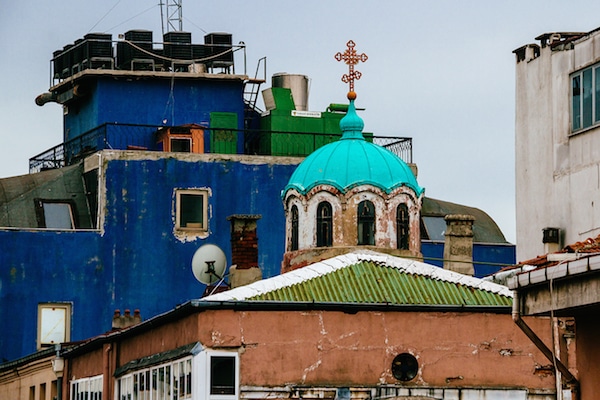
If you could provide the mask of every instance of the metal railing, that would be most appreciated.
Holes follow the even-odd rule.
[[[154,125],[146,125],[111,123],[105,123],[74,138],[30,158],[29,163],[29,172],[33,173],[48,169],[61,168],[75,163],[94,152],[105,149],[128,150],[162,151],[158,133],[173,127],[158,127]],[[290,156],[305,157],[321,146],[338,140],[342,134],[331,134],[281,131],[247,130],[239,130],[203,127],[204,153],[237,154],[275,156]],[[412,163],[412,138],[385,136],[375,136],[365,132],[366,140],[387,148],[407,163]],[[175,127],[177,134],[181,134],[182,127]]]

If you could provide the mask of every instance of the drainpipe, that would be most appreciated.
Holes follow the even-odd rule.
[[[110,389],[111,377],[112,379],[111,370],[111,365],[110,361],[112,353],[112,344],[108,343],[103,346],[103,393],[106,393],[107,398],[109,397],[108,394],[111,393]]]
[[[63,379],[65,367],[65,361],[63,357],[62,359],[61,352],[61,344],[56,344],[55,347],[56,354],[54,359],[51,362],[53,371],[57,378],[57,399],[62,400],[62,393]]]
[[[525,322],[521,317],[520,308],[520,299],[517,291],[513,291],[514,297],[513,296],[512,318],[515,323],[544,355],[558,370],[571,390],[572,396],[572,400],[579,400],[579,382],[566,366],[559,359],[554,356],[554,354],[546,345]]]

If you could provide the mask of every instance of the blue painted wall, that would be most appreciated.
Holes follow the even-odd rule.
[[[495,244],[473,243],[473,254],[475,277],[482,278],[496,272],[505,266],[515,265],[516,261],[516,246],[512,244]],[[422,241],[421,246],[421,251],[424,258],[424,262],[441,267],[443,268],[444,242],[440,241]]]
[[[64,117],[64,140],[68,141],[104,123],[121,123],[163,126],[171,126],[192,123],[209,125],[211,112],[233,112],[238,114],[238,129],[243,129],[244,104],[243,99],[243,82],[238,80],[215,79],[211,80],[169,79],[143,79],[137,80],[115,79],[111,77],[100,77],[88,83],[85,90],[88,94],[68,103],[68,112]]]
[[[297,165],[251,164],[229,161],[205,162],[188,162],[169,157],[156,160],[111,160],[106,165],[106,214],[103,235],[98,231],[65,232],[47,231],[0,230],[0,319],[5,323],[0,338],[0,362],[17,358],[36,351],[37,307],[40,302],[72,302],[72,340],[82,340],[110,330],[114,309],[140,309],[144,319],[169,310],[190,299],[200,297],[206,288],[194,278],[191,269],[191,257],[202,244],[211,243],[221,247],[231,262],[230,223],[226,218],[233,214],[259,214],[263,217],[258,221],[259,261],[265,277],[278,275],[284,249],[285,223],[283,206],[280,199],[280,192]],[[173,205],[175,188],[194,188],[211,187],[209,228],[211,234],[205,239],[182,242],[173,233]]]

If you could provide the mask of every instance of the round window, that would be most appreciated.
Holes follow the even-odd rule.
[[[406,353],[402,353],[395,357],[392,363],[392,373],[395,378],[401,381],[409,381],[415,378],[417,374],[418,370],[418,364],[417,360],[413,355]]]

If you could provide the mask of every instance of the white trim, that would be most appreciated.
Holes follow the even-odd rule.
[[[103,392],[103,375],[95,375],[97,376],[88,377],[74,380],[70,381],[70,400],[101,400]]]

